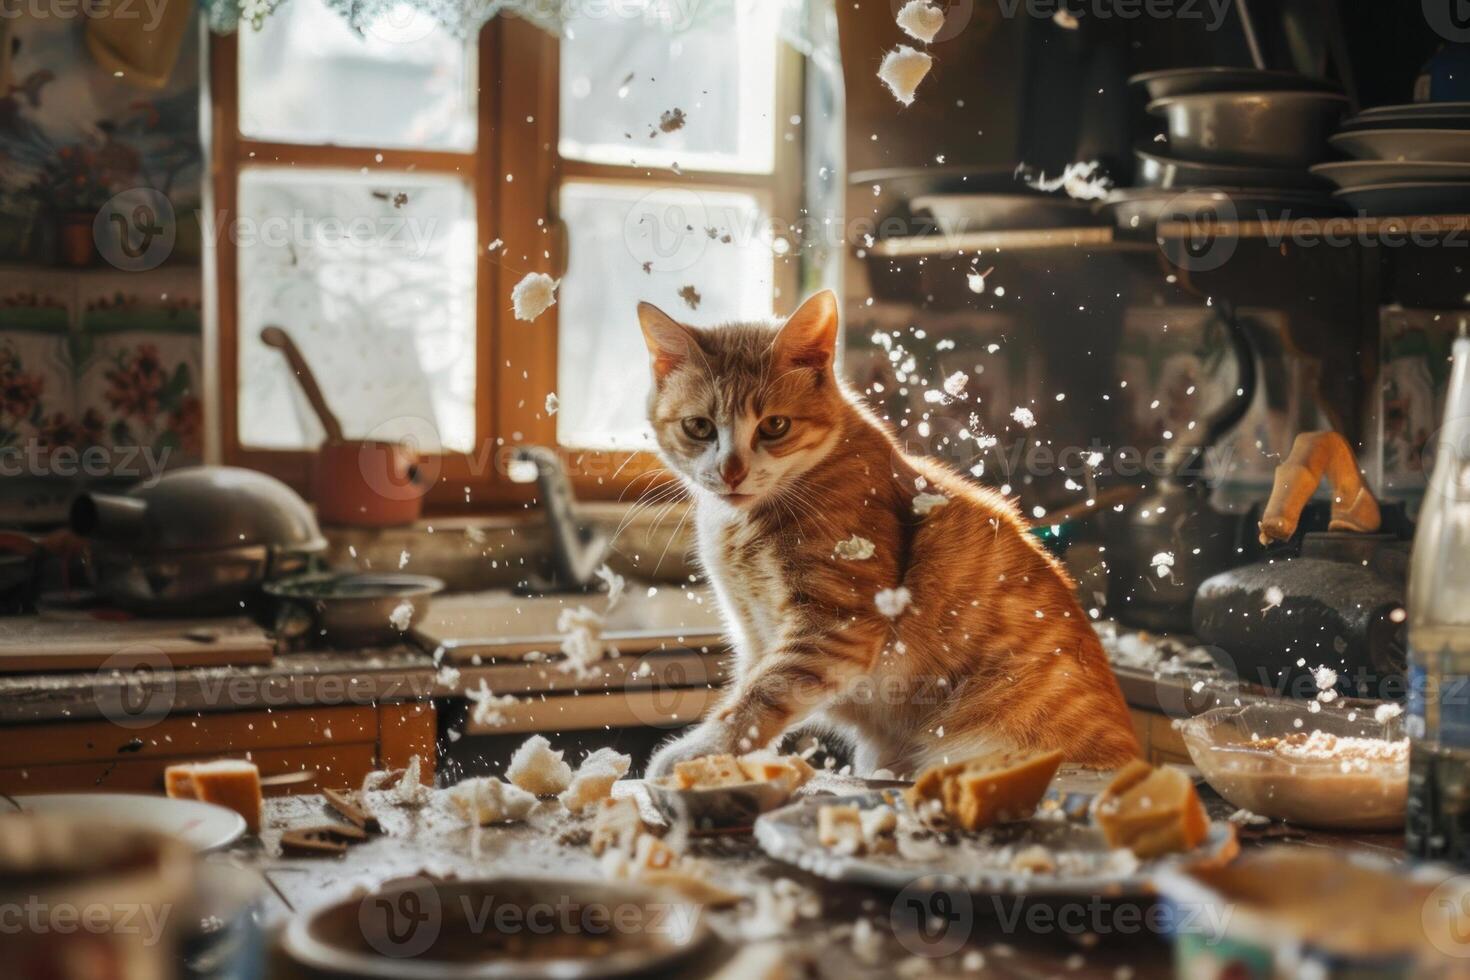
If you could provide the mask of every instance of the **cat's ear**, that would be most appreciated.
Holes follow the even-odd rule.
[[[796,310],[781,328],[773,344],[773,349],[777,360],[792,367],[804,367],[824,371],[831,366],[835,354],[838,332],[838,299],[831,290],[822,290],[809,298]]]
[[[653,372],[656,380],[661,380],[691,356],[695,342],[688,328],[680,324],[657,307],[647,302],[640,302],[637,309],[640,324],[652,361]]]

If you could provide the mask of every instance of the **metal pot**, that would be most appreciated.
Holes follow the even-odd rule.
[[[93,493],[79,496],[71,506],[71,529],[89,541],[91,556],[89,567],[95,588],[106,598],[126,608],[145,613],[206,613],[238,608],[263,582],[303,571],[327,544],[308,505],[284,483],[257,471],[228,467],[196,467],[173,471],[120,495]]]
[[[444,582],[434,577],[397,573],[329,573],[294,577],[266,584],[265,592],[283,602],[277,616],[277,633],[284,637],[321,638],[334,647],[364,647],[402,641],[406,633],[427,615],[431,597],[444,589]]]

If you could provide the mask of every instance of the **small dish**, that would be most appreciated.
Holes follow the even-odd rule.
[[[434,577],[397,573],[327,573],[297,576],[268,583],[263,588],[267,594],[282,601],[277,630],[287,635],[306,635],[314,630],[333,646],[342,647],[375,645],[398,640],[426,616],[431,598],[445,588],[444,582]]]
[[[650,798],[661,813],[672,822],[687,822],[696,830],[705,831],[749,829],[759,816],[782,806],[790,799],[793,789],[778,782],[750,782],[732,786],[682,789],[648,779],[645,783]]]
[[[710,935],[699,908],[666,891],[629,882],[551,878],[509,877],[466,881],[411,878],[386,883],[374,891],[333,902],[294,917],[283,934],[283,948],[298,964],[329,974],[388,980],[483,980],[503,978],[562,980],[636,974],[669,975],[675,962],[691,955]]]
[[[1364,753],[1331,755],[1302,746],[1286,754],[1264,743],[1274,740],[1300,741],[1317,731],[1336,739],[1381,740],[1395,745],[1405,739],[1399,718],[1383,724],[1364,711],[1323,708],[1315,713],[1302,701],[1263,701],[1240,708],[1217,708],[1177,724],[1192,760],[1208,783],[1232,805],[1265,816],[1320,829],[1366,831],[1401,829],[1404,824],[1408,777],[1407,755],[1369,759]]]
[[[1470,163],[1439,161],[1392,161],[1356,160],[1319,164],[1310,169],[1313,174],[1334,184],[1341,190],[1351,190],[1372,186],[1405,183],[1443,182],[1470,184]]]
[[[1470,183],[1450,181],[1428,181],[1424,182],[1401,182],[1360,186],[1336,191],[1333,196],[1344,202],[1355,211],[1369,217],[1403,217],[1433,215],[1470,214]]]

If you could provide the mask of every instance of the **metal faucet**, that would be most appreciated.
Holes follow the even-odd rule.
[[[551,546],[549,578],[538,578],[519,584],[519,590],[537,592],[560,591],[587,591],[591,586],[597,568],[603,563],[610,546],[608,535],[593,523],[577,519],[572,487],[559,458],[553,450],[539,445],[517,448],[513,457],[516,462],[535,464],[538,497],[545,510]]]

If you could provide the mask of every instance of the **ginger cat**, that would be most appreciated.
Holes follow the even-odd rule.
[[[1031,535],[1011,502],[936,463],[903,454],[890,432],[834,374],[838,300],[826,290],[808,299],[783,326],[740,324],[702,329],[682,325],[648,303],[638,308],[655,375],[649,413],[663,459],[695,497],[699,557],[720,601],[736,655],[737,675],[720,709],[686,735],[660,748],[649,764],[649,776],[664,775],[685,758],[763,748],[798,723],[816,720],[854,740],[856,773],[882,768],[910,776],[928,765],[1014,748],[1060,749],[1069,761],[1099,767],[1114,767],[1139,755],[1129,716],[1103,650],[1062,569]]]

